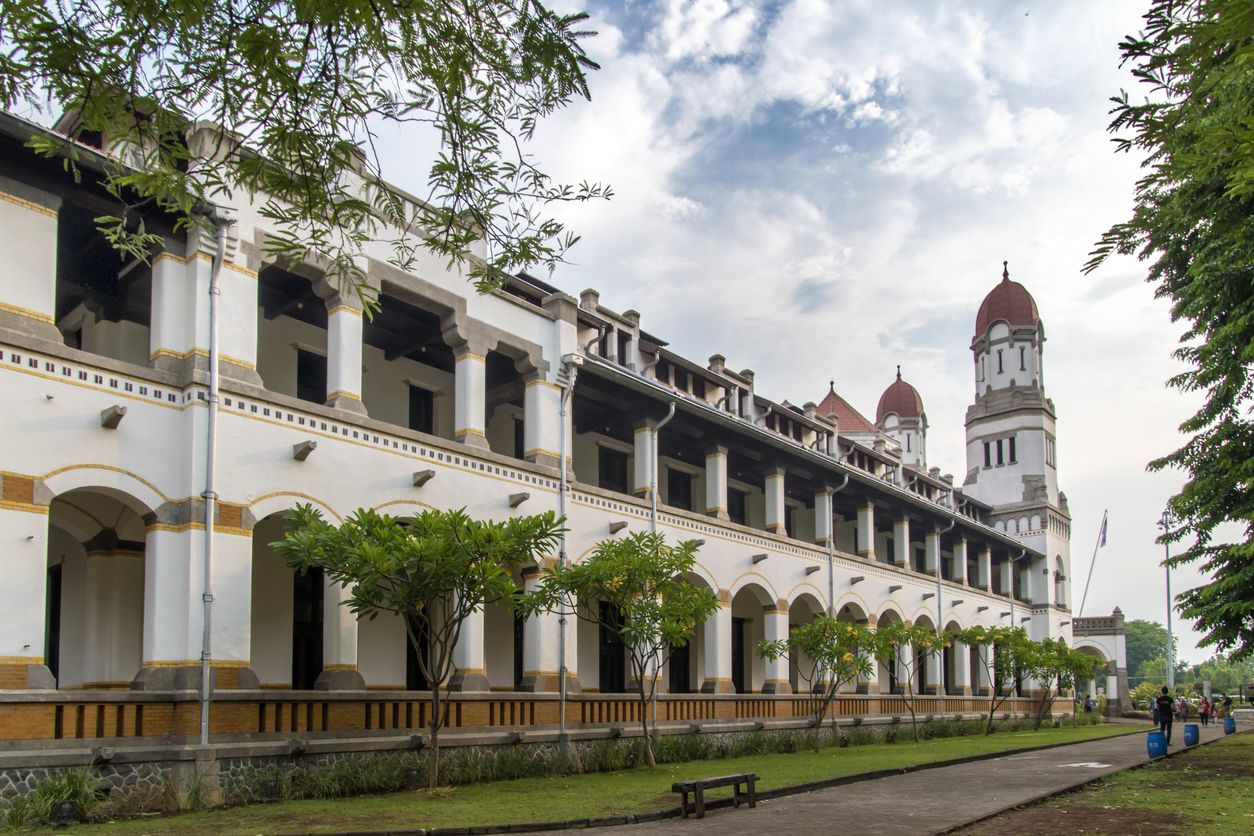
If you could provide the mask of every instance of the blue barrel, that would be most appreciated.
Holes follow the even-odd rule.
[[[1167,746],[1165,734],[1161,731],[1150,731],[1147,737],[1147,747],[1149,758],[1155,758],[1164,757],[1167,753]]]
[[[1224,719],[1224,729],[1225,735],[1230,735],[1236,733],[1236,726],[1234,718],[1229,717]]]
[[[1185,746],[1193,746],[1198,744],[1199,740],[1199,725],[1195,723],[1186,723],[1184,727],[1184,734],[1183,738]]]

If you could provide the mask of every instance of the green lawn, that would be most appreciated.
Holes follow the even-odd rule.
[[[1212,836],[1254,833],[1254,734],[1247,733],[1229,737],[1147,765],[1142,768],[1111,775],[1081,789],[994,817],[961,832],[966,836],[1000,836],[1010,833],[1157,834],[1206,834]]]
[[[876,744],[798,753],[661,765],[655,770],[640,769],[610,773],[504,781],[428,792],[420,791],[332,800],[301,800],[155,818],[145,818],[78,827],[66,832],[94,834],[249,834],[373,830],[570,819],[643,812],[675,806],[676,798],[668,789],[674,780],[753,771],[761,777],[760,789],[768,789],[877,770],[1056,743],[1079,741],[1129,732],[1128,725],[1108,725],[1002,733],[987,737],[959,737],[913,743]]]

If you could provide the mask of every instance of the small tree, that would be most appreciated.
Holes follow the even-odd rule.
[[[1074,691],[1078,681],[1092,676],[1099,661],[1091,655],[1071,649],[1062,639],[1028,643],[1024,661],[1024,670],[1033,679],[1041,684],[1042,689],[1035,719],[1035,728],[1039,729],[1058,696],[1067,691]]]
[[[470,518],[463,510],[426,511],[406,521],[363,508],[339,526],[328,524],[314,507],[302,504],[288,514],[290,526],[284,539],[270,545],[298,572],[321,567],[327,580],[349,587],[349,599],[344,602],[356,615],[373,619],[385,611],[401,617],[421,670],[431,687],[430,751],[429,788],[439,785],[439,732],[442,725],[441,688],[453,671],[453,654],[465,619],[478,608],[499,601],[510,601],[518,592],[512,572],[556,547],[561,524],[552,512],[501,521],[481,521]]]
[[[940,653],[952,643],[949,635],[937,633],[930,628],[909,622],[892,622],[875,630],[876,639],[873,652],[878,661],[888,664],[899,663],[905,673],[904,682],[900,694],[911,716],[912,731],[916,743],[919,738],[918,732],[915,684],[921,661]],[[908,645],[912,653],[903,654],[902,649]]]
[[[991,687],[990,701],[986,724],[986,734],[992,734],[995,713],[1014,692],[1016,677],[1023,668],[1031,641],[1024,630],[1017,627],[994,627],[988,628],[977,626],[961,632],[957,637],[966,645],[977,649],[979,660]]]
[[[642,532],[600,542],[584,562],[552,568],[536,589],[520,598],[518,607],[526,615],[563,608],[574,611],[579,618],[616,632],[624,644],[639,704],[646,761],[650,768],[656,767],[647,715],[649,704],[655,696],[661,670],[676,648],[686,645],[695,634],[696,626],[709,618],[717,608],[717,599],[710,590],[693,584],[687,577],[694,565],[697,544],[691,540],[669,547],[662,535]],[[604,615],[600,603],[609,605]]]
[[[816,694],[813,725],[817,729],[842,685],[871,674],[875,646],[875,633],[864,625],[838,621],[828,615],[820,615],[811,622],[793,629],[787,640],[761,641],[757,648],[757,654],[773,661],[800,652],[808,660],[808,664],[799,666],[799,678],[810,685],[809,690]],[[814,738],[814,747],[817,752],[820,747],[818,733]],[[835,716],[831,719],[835,728]]]

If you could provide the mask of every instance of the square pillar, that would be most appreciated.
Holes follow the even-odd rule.
[[[1013,564],[1009,558],[998,565],[999,580],[1002,594],[1008,597],[1013,597],[1013,586],[1012,582]]]
[[[101,548],[87,547],[85,570],[82,646],[83,675],[82,688],[115,688],[129,685],[141,666],[143,601],[144,552],[115,545]]]
[[[924,570],[926,574],[936,575],[940,575],[940,536],[934,529],[925,533],[925,549]]]
[[[345,603],[351,598],[349,586],[329,580],[325,582],[323,606],[323,661],[322,670],[315,681],[314,688],[318,690],[365,690],[365,682],[358,670],[358,622],[356,616]]]
[[[991,549],[986,546],[980,549],[977,555],[977,563],[976,586],[980,589],[986,591],[991,591],[992,565],[992,556]]]
[[[486,677],[484,612],[481,606],[473,610],[461,624],[458,640],[453,651],[453,660],[454,670],[451,676],[448,687],[450,691],[490,691],[488,678]]]
[[[775,660],[765,659],[763,693],[768,694],[787,694],[791,692],[789,677],[790,655],[785,655]],[[764,639],[768,641],[787,640],[789,632],[789,621],[788,608],[778,606],[764,608],[763,615]]]
[[[977,696],[988,696],[991,692],[990,676],[988,666],[989,655],[994,651],[988,647],[970,648],[969,654],[971,675],[970,674],[972,693]]]
[[[561,405],[563,390],[559,384],[545,379],[542,373],[534,373],[526,378],[524,393],[524,458],[530,462],[556,468],[560,466],[561,428]],[[568,456],[571,448],[566,447]]]
[[[523,654],[523,672],[519,691],[556,693],[559,689],[561,661],[560,656],[561,616],[554,612],[543,612],[524,621]],[[567,693],[577,693],[580,689],[572,664],[578,657],[574,625],[576,617],[573,613],[566,616]],[[543,578],[538,568],[530,567],[523,572],[524,589],[528,592],[533,591]]]
[[[0,542],[6,544],[0,550],[0,576],[5,580],[0,586],[0,690],[55,689],[57,684],[45,663],[46,633],[45,605],[47,576],[49,523],[46,505],[14,501],[0,509]],[[0,476],[4,484],[3,495],[7,498],[15,496],[10,483],[18,481],[13,476]],[[21,479],[22,486],[34,489],[31,479]]]
[[[705,514],[721,520],[728,520],[728,452],[726,446],[714,445],[706,449],[705,464]]]
[[[5,254],[4,264],[0,268],[0,325],[60,343],[63,338],[56,327],[55,288],[58,218],[62,201],[60,197],[5,177],[0,177],[0,246]]]
[[[776,467],[767,471],[764,482],[765,510],[765,526],[767,531],[786,536],[788,535],[785,524],[785,470],[781,467]]]
[[[857,509],[857,520],[856,527],[857,541],[856,546],[858,555],[869,560],[875,560],[875,542],[876,538],[875,519],[875,511],[873,503],[868,503]]]
[[[475,351],[476,346],[465,344],[454,349],[455,367],[454,439],[465,444],[486,449],[488,445],[485,434],[486,394],[486,358],[484,352]]]
[[[955,583],[967,584],[967,569],[968,551],[967,542],[964,537],[959,537],[954,541],[952,562],[953,566],[952,579]]]
[[[656,438],[654,432],[655,421],[645,419],[636,423],[634,430],[633,470],[632,487],[632,493],[639,497],[647,498],[651,480],[651,470],[655,463],[655,450]]]
[[[164,519],[149,524],[145,541],[142,667],[130,686],[137,690],[180,690],[200,688],[200,663],[203,617],[203,563],[205,531],[202,524],[186,525]],[[249,666],[251,643],[252,543],[251,531],[215,526],[212,586],[213,596],[211,644],[213,689],[259,689],[258,679]]]
[[[704,644],[703,653],[704,675],[701,687],[701,693],[710,694],[733,694],[731,647],[732,620],[730,594],[728,590],[720,590],[718,594],[718,610],[704,623]]]
[[[917,684],[918,671],[914,670],[914,661],[906,662],[915,658],[912,644],[905,643],[897,647],[897,654],[894,661],[896,665],[896,679],[899,688],[904,691],[906,682],[913,682],[911,690],[918,693]]]
[[[910,523],[908,515],[903,514],[900,518],[894,521],[894,536],[892,562],[894,566],[901,568],[908,568],[910,561]]]
[[[327,344],[327,396],[326,405],[362,414],[366,412],[362,399],[362,344],[363,322],[360,308],[337,297],[328,307]]]
[[[826,487],[814,494],[814,518],[815,540],[816,544],[826,546],[833,535],[833,522],[832,493],[831,489]]]
[[[950,681],[951,688],[954,693],[966,696],[971,694],[971,688],[970,651],[966,644],[955,639],[949,651],[951,661],[952,673]]]
[[[920,689],[920,693],[927,693],[937,695],[944,694],[944,684],[942,666],[942,653],[931,653],[925,659],[924,666],[926,670],[927,689]]]

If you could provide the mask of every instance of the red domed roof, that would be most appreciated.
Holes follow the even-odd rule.
[[[923,414],[923,405],[921,397],[916,389],[901,378],[900,367],[898,367],[897,378],[884,392],[877,407],[876,420],[877,424],[882,423],[886,415],[894,413],[900,418],[920,418]]]
[[[996,321],[1003,320],[1013,326],[1036,326],[1039,322],[1039,314],[1035,303],[1030,293],[1021,284],[1010,280],[1008,273],[1008,264],[1004,261],[1003,280],[985,297],[978,312],[975,331],[975,338],[983,337],[990,326]]]

